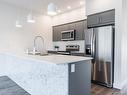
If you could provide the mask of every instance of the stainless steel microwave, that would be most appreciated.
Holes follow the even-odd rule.
[[[75,40],[75,30],[68,30],[66,31],[61,31],[61,40],[64,41],[68,41]]]

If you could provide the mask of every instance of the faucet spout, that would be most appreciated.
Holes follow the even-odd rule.
[[[42,41],[42,52],[44,49],[44,38],[41,36],[36,36],[34,39],[34,50],[32,51],[36,52],[37,51],[36,48],[36,41],[39,37]]]

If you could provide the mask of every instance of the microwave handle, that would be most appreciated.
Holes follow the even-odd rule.
[[[70,34],[70,38],[72,38],[72,31]]]
[[[74,31],[70,33],[70,38],[74,38],[75,32]]]

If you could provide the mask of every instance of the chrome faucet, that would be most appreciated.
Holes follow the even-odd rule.
[[[44,48],[44,38],[41,36],[36,36],[34,39],[34,48],[33,52],[36,53],[37,49],[36,51],[36,41],[39,37],[42,41],[42,52]]]

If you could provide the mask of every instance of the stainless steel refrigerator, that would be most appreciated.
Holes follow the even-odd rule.
[[[115,34],[114,26],[104,26],[102,27],[92,28],[88,29],[88,30],[85,34],[85,52],[86,56],[91,56],[93,57],[92,64],[92,77],[91,75],[92,79],[91,78],[92,82],[103,85],[109,87],[113,87],[114,73],[114,32]]]

